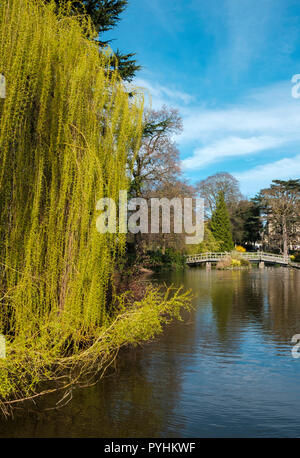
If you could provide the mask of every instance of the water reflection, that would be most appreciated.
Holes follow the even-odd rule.
[[[90,388],[74,391],[72,401],[60,410],[50,411],[42,410],[54,404],[54,399],[48,399],[38,406],[39,413],[17,414],[15,419],[0,423],[0,436],[5,437],[209,437],[299,436],[300,428],[300,400],[298,384],[300,372],[300,360],[294,360],[291,356],[291,336],[300,332],[300,271],[284,269],[269,268],[262,271],[256,268],[249,271],[217,271],[207,272],[201,269],[190,269],[184,272],[166,273],[157,277],[156,281],[184,285],[195,293],[195,310],[185,317],[185,322],[169,326],[161,337],[151,343],[123,354],[116,373]]]

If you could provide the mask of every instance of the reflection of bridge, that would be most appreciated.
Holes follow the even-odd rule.
[[[240,259],[241,258],[247,260],[251,262],[260,263],[260,266],[263,267],[265,263],[273,264],[277,264],[285,266],[288,266],[300,269],[300,263],[291,262],[290,258],[282,255],[273,254],[261,252],[254,252],[252,253],[238,253]],[[190,255],[186,256],[186,264],[190,265],[194,265],[206,263],[206,264],[217,263],[230,255],[230,253],[206,253],[195,255]]]

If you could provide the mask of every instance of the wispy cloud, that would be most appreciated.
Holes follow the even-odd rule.
[[[232,107],[230,106],[224,109],[202,109],[192,108],[188,114],[184,117],[184,132],[179,141],[188,142],[195,140],[204,140],[211,137],[228,135],[228,133],[239,133],[240,135],[267,134],[274,134],[291,135],[296,134],[297,138],[300,124],[300,102],[291,97],[291,86],[289,83],[283,85],[265,88],[259,88],[255,94],[251,94]]]
[[[247,70],[253,61],[263,57],[264,53],[267,53],[271,43],[274,30],[278,31],[280,13],[282,16],[282,2],[277,2],[274,9],[274,0],[225,0],[224,5],[228,40],[223,59],[224,63],[227,62],[228,66],[232,71],[233,75]]]
[[[300,176],[300,154],[292,158],[286,158],[270,163],[253,168],[244,172],[234,174],[240,182],[242,191],[245,195],[251,195],[256,192],[256,190],[269,186],[273,179],[281,179],[285,180],[290,179],[298,179]]]
[[[215,162],[222,161],[227,158],[238,157],[252,154],[257,152],[261,152],[284,144],[284,140],[277,137],[260,136],[258,137],[250,137],[246,138],[234,137],[228,137],[202,148],[198,148],[194,151],[193,156],[182,161],[183,168],[187,170],[191,169],[192,170],[203,168],[208,165]]]
[[[298,27],[298,18],[289,14],[288,0],[239,0],[201,0],[193,0],[193,7],[202,19],[203,27],[216,39],[217,47],[210,60],[209,72],[214,71],[218,73],[222,72],[222,78],[227,77],[232,81],[237,81],[259,64],[263,64],[266,59],[273,60],[275,56],[278,62],[282,59],[289,59],[296,47],[299,34]]]
[[[262,162],[266,152],[281,151],[290,151],[290,146],[299,144],[300,151],[300,100],[292,99],[290,82],[279,83],[262,88],[253,89],[237,104],[223,108],[212,109],[198,106],[195,98],[186,92],[170,88],[148,80],[139,78],[135,80],[135,85],[146,88],[151,96],[153,108],[158,108],[165,104],[178,107],[183,115],[184,131],[176,140],[180,148],[191,151],[182,162],[186,175],[197,170],[204,170],[212,164],[216,164],[216,171],[222,169],[227,170],[232,173],[240,180],[244,194],[252,194],[260,187],[268,186],[273,179],[281,178],[286,179],[300,176],[300,156],[288,157],[264,165],[260,165],[244,172],[236,172],[228,167],[228,161],[235,157],[240,165],[242,158],[252,159],[259,158]],[[244,162],[243,168],[247,167],[248,163]]]
[[[172,0],[172,3],[167,2],[163,2],[160,0],[146,0],[146,3],[152,14],[154,14],[156,19],[160,25],[164,30],[170,37],[175,38],[177,30],[180,25],[181,17],[178,13],[182,7],[181,0]]]
[[[161,108],[161,106],[165,104],[168,105],[181,107],[189,104],[194,100],[193,96],[183,91],[178,90],[178,89],[161,85],[155,82],[140,78],[136,78],[134,81],[134,85],[143,89],[146,89],[145,94],[146,98],[150,104],[155,109]]]
[[[281,147],[285,148],[296,143],[300,143],[300,101],[291,98],[291,84],[278,84],[271,87],[261,88],[255,92],[252,92],[235,106],[222,109],[203,109],[192,108],[184,118],[184,133],[178,138],[179,144],[192,147],[192,154],[183,160],[183,165],[186,170],[202,169],[210,164],[224,161],[229,158],[261,153]],[[202,145],[195,148],[195,143]]]

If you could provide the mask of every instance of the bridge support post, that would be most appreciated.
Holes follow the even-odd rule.
[[[207,271],[211,271],[211,263],[210,262],[206,262],[206,269]]]
[[[262,269],[264,269],[265,265],[265,264],[262,260],[259,264],[259,268]]]

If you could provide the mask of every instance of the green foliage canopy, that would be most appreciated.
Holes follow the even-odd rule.
[[[106,296],[109,279],[113,272],[116,252],[124,250],[125,234],[99,234],[96,229],[96,203],[100,198],[109,196],[117,201],[119,190],[129,188],[126,167],[128,152],[137,150],[141,136],[143,106],[142,99],[129,97],[117,72],[108,75],[109,60],[98,52],[98,46],[86,37],[92,35],[92,26],[87,19],[84,25],[73,17],[65,17],[65,12],[54,14],[52,5],[46,6],[39,0],[7,0],[0,3],[0,71],[6,76],[7,96],[0,109],[0,295],[2,302],[0,321],[0,332],[22,335],[28,339],[37,332],[43,333],[59,319],[61,324],[67,327],[74,338],[79,330],[106,323]]]

